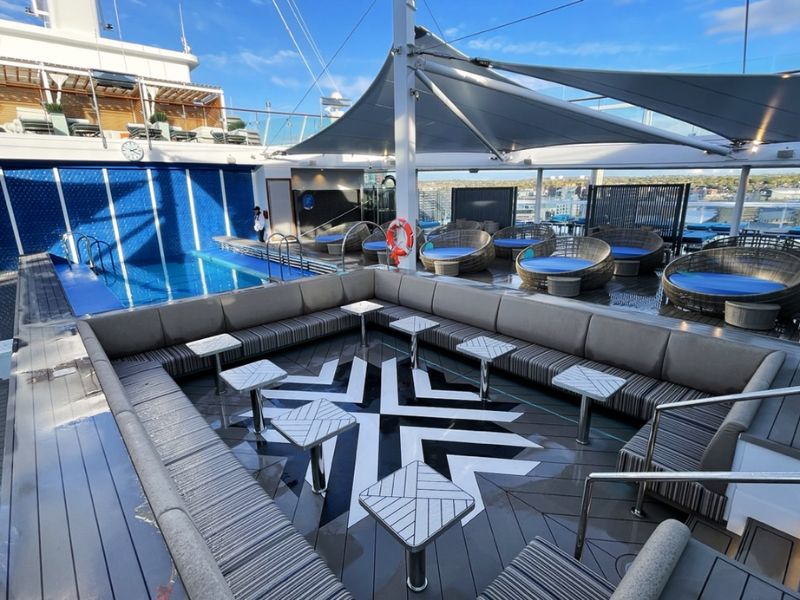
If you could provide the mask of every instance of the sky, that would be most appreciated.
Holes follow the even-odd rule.
[[[192,75],[194,82],[224,87],[228,106],[263,109],[269,102],[274,110],[296,110],[319,114],[319,97],[337,91],[354,100],[365,90],[382,65],[391,42],[391,0],[182,0],[186,37],[200,63]],[[584,0],[558,11],[455,42],[455,46],[468,55],[555,66],[695,72],[741,72],[745,0]],[[417,23],[450,40],[565,4],[569,0],[417,0]],[[800,0],[751,0],[747,72],[770,72],[800,68],[800,50],[796,42],[800,29]],[[103,34],[115,38],[120,32],[127,41],[181,50],[178,0],[115,0],[120,22],[114,31]],[[0,17],[37,23],[23,12],[30,0],[0,0]],[[322,91],[312,86],[314,80],[366,11],[366,16],[318,82]],[[100,0],[103,20],[117,25],[113,0]],[[277,3],[314,75],[309,72],[275,8]],[[322,58],[320,63],[292,11],[301,15]]]

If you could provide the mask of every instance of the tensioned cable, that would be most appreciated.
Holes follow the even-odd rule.
[[[322,72],[317,76],[312,84],[306,91],[291,112],[295,113],[299,107],[317,83],[323,72],[329,68],[330,64],[334,61],[372,9],[378,0],[372,0],[370,4],[363,13],[337,49],[327,62]],[[288,117],[282,124],[276,133],[271,139],[274,140],[282,131],[288,121]]]
[[[314,72],[311,68],[304,54],[281,11],[276,0],[271,0],[287,32],[307,69],[312,78],[314,77]],[[324,96],[324,92],[318,84],[319,77],[317,77],[312,85],[312,89],[316,85],[321,95]]]
[[[573,1],[533,14],[523,17],[495,26],[476,32],[453,39],[447,42],[442,42],[425,50],[429,51],[438,47],[454,43],[459,41],[494,31],[532,19],[552,13],[581,3],[585,0],[573,0]]]
[[[311,49],[320,65],[324,70],[324,60],[320,50],[299,8],[294,0],[287,0],[287,4],[291,11]],[[338,91],[338,87],[329,71],[325,70],[326,75],[333,90]]]
[[[445,36],[443,31],[427,0],[422,0],[435,25],[442,39],[446,42]]]

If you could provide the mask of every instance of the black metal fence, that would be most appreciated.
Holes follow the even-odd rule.
[[[659,233],[665,241],[671,243],[676,254],[681,245],[690,188],[690,183],[680,184],[636,185],[589,185],[586,219],[586,230],[603,225],[626,228],[637,228],[648,227]]]

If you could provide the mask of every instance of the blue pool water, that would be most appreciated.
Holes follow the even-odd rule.
[[[76,315],[94,314],[112,310],[240,289],[260,285],[272,279],[294,279],[312,273],[266,261],[217,249],[169,258],[164,262],[150,262],[143,264],[126,263],[126,278],[118,264],[116,272],[108,272],[97,275],[83,265],[69,265],[66,260],[54,257],[54,264],[69,301]]]

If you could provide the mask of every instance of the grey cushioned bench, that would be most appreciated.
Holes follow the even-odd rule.
[[[343,599],[351,596],[305,539],[213,430],[165,369],[155,361],[116,361],[112,368],[89,327],[83,322],[78,326],[109,403],[118,420],[133,418],[146,434],[158,457],[143,464],[134,458],[136,469],[150,473],[164,469],[169,479],[158,481],[142,477],[147,499],[177,492],[180,509],[189,519],[179,527],[164,533],[171,552],[188,553],[189,568],[201,553],[211,555],[200,569],[203,577],[209,572],[218,574],[213,587],[202,582],[196,583],[192,598]],[[177,564],[184,583],[194,584],[198,573],[188,573]],[[133,441],[123,431],[123,437],[130,450]]]
[[[449,350],[468,339],[483,334],[515,344],[517,350],[496,360],[496,367],[542,385],[550,385],[552,378],[576,363],[624,377],[628,383],[606,403],[609,409],[646,421],[660,403],[769,388],[785,357],[781,353],[598,313],[576,302],[574,306],[557,305],[539,297],[522,298],[419,276],[380,269],[365,269],[342,275],[328,275],[175,303],[170,305],[100,315],[88,321],[111,360],[158,361],[173,377],[211,368],[209,359],[197,359],[186,349],[185,342],[227,331],[242,341],[242,348],[222,355],[224,361],[238,361],[357,327],[358,319],[340,310],[340,305],[371,298],[385,306],[368,317],[384,327],[394,320],[416,314],[440,322],[440,327],[422,333],[421,340]],[[687,445],[692,451],[673,463],[665,459],[661,468],[675,468],[682,460],[716,465],[717,470],[730,469],[737,434],[748,427],[756,410],[728,413],[726,409],[696,412],[695,420],[712,434],[705,447]],[[667,499],[713,518],[720,518],[725,498],[716,490],[700,487],[716,496],[700,498],[684,484],[658,487]],[[620,457],[620,469],[642,469],[641,461],[636,462],[639,441],[635,438]],[[695,432],[682,426],[679,418],[673,437],[665,436],[664,447],[675,439],[674,451],[681,452],[680,439],[689,439]],[[126,336],[116,334],[124,323]]]
[[[666,520],[658,526],[643,547],[616,588],[583,565],[547,541],[537,538],[530,543],[489,586],[480,596],[479,600],[611,600],[698,600],[728,600],[733,597],[752,600],[770,598],[786,600],[800,596],[757,575],[751,570],[691,538],[687,527],[675,520]],[[728,579],[728,585],[714,588],[720,577]]]

